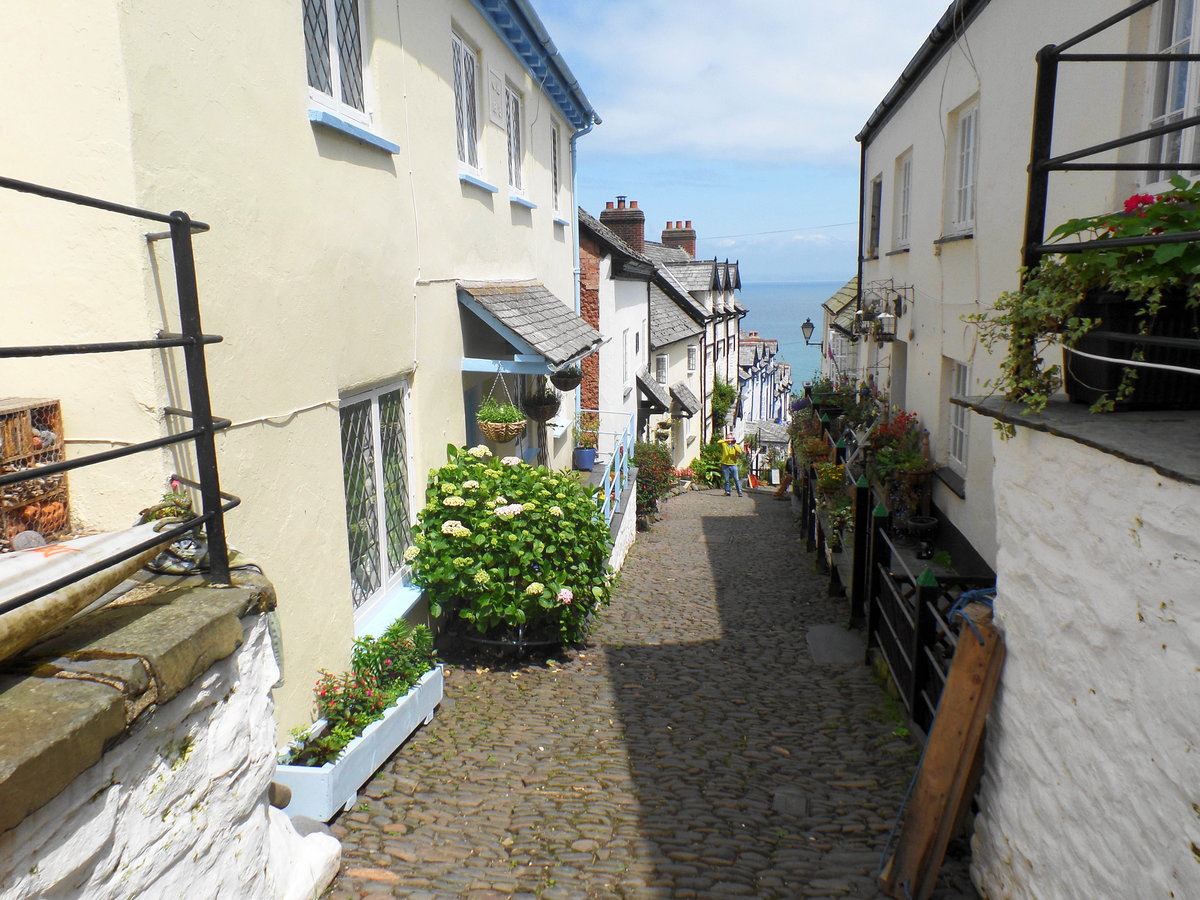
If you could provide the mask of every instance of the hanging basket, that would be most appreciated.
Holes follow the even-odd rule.
[[[560,390],[565,391],[573,390],[581,384],[582,380],[582,374],[577,375],[562,373],[555,373],[550,376],[550,380],[554,387]]]
[[[477,423],[482,434],[488,439],[498,443],[505,443],[513,440],[523,433],[526,427],[526,420],[512,423],[499,423],[479,421]]]
[[[540,403],[536,404],[527,402],[522,406],[523,410],[529,418],[536,422],[543,423],[554,417],[560,409],[560,402],[556,400],[552,403]]]

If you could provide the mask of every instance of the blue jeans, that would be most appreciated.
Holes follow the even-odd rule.
[[[731,491],[731,482],[740,497],[742,494],[739,477],[739,467],[734,463],[733,465],[721,465],[724,484],[724,491],[727,496]]]

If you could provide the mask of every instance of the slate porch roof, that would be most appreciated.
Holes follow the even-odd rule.
[[[669,409],[671,405],[671,399],[665,387],[654,379],[644,367],[636,373],[637,385],[647,397],[656,411],[663,412]]]
[[[858,279],[856,275],[821,305],[835,318],[845,310],[847,306],[854,302],[858,292]]]
[[[667,295],[658,284],[651,283],[650,288],[650,347],[656,349],[681,340],[701,334],[704,327],[681,309],[677,302]]]
[[[690,418],[698,413],[700,409],[700,402],[693,392],[682,382],[680,382],[670,387],[670,394],[678,403],[681,408],[684,417]]]
[[[787,444],[789,440],[788,427],[768,420],[748,420],[745,424],[744,429],[746,435],[759,435],[764,443]]]
[[[462,281],[458,283],[460,301],[477,313],[483,312],[482,318],[491,325],[490,317],[543,357],[554,368],[594,352],[603,342],[602,335],[536,280],[510,282],[486,282]],[[508,338],[501,330],[501,337]]]

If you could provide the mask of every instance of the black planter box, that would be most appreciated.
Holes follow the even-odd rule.
[[[1099,293],[1090,295],[1077,309],[1077,315],[1101,320],[1094,330],[1080,338],[1075,347],[1078,351],[1114,359],[1128,360],[1139,346],[1143,351],[1145,361],[1200,370],[1200,309],[1188,308],[1184,293],[1164,295],[1163,306],[1149,330],[1149,337],[1167,339],[1167,343],[1158,344],[1140,339],[1137,312],[1139,305],[1121,294]],[[1115,406],[1119,410],[1200,409],[1200,375],[1135,366],[1137,375],[1132,398]],[[1090,404],[1115,396],[1128,367],[1075,354],[1067,350],[1065,354],[1065,388],[1072,402]]]

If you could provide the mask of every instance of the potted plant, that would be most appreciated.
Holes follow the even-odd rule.
[[[451,630],[511,646],[580,641],[592,616],[610,595],[609,531],[599,508],[597,490],[580,485],[573,476],[526,464],[516,457],[495,458],[486,446],[468,448],[448,447],[448,463],[430,473],[425,505],[417,517],[414,546],[406,552],[415,583],[424,587],[432,616],[449,616]]]
[[[489,397],[483,401],[476,414],[477,422],[482,433],[490,440],[500,443],[512,441],[524,431],[526,423],[525,414],[512,403],[501,402]]]
[[[598,412],[581,411],[577,414],[574,426],[574,437],[575,447],[573,455],[573,468],[580,471],[590,471],[594,467],[597,450],[599,422]]]
[[[280,755],[274,779],[290,788],[293,795],[284,812],[326,821],[353,802],[358,790],[418,726],[429,722],[443,695],[443,673],[433,654],[430,630],[398,620],[379,636],[356,639],[350,671],[337,675],[322,671],[314,690],[318,720],[310,727],[293,731],[293,739]]]
[[[582,381],[582,371],[578,363],[563,367],[550,375],[550,382],[557,388],[562,391],[567,391],[574,390]]]
[[[978,326],[984,346],[1008,345],[1000,376],[992,383],[1008,399],[1023,403],[1030,412],[1043,410],[1051,395],[1064,383],[1072,400],[1091,403],[1093,411],[1141,408],[1197,408],[1200,404],[1200,375],[1155,368],[1159,364],[1200,371],[1200,352],[1178,339],[1200,339],[1200,244],[1192,242],[1106,247],[1105,241],[1200,231],[1200,187],[1177,175],[1170,179],[1172,190],[1159,194],[1134,195],[1125,201],[1124,212],[1070,220],[1051,231],[1051,240],[1086,237],[1095,243],[1087,250],[1044,256],[1036,267],[1025,271],[1020,289],[1002,294],[991,311],[966,317]],[[1042,353],[1055,341],[1065,348],[1067,367],[1046,363]]]
[[[537,422],[546,422],[558,413],[561,400],[559,393],[552,388],[543,384],[524,397],[522,401],[522,407],[526,415],[531,419]]]

